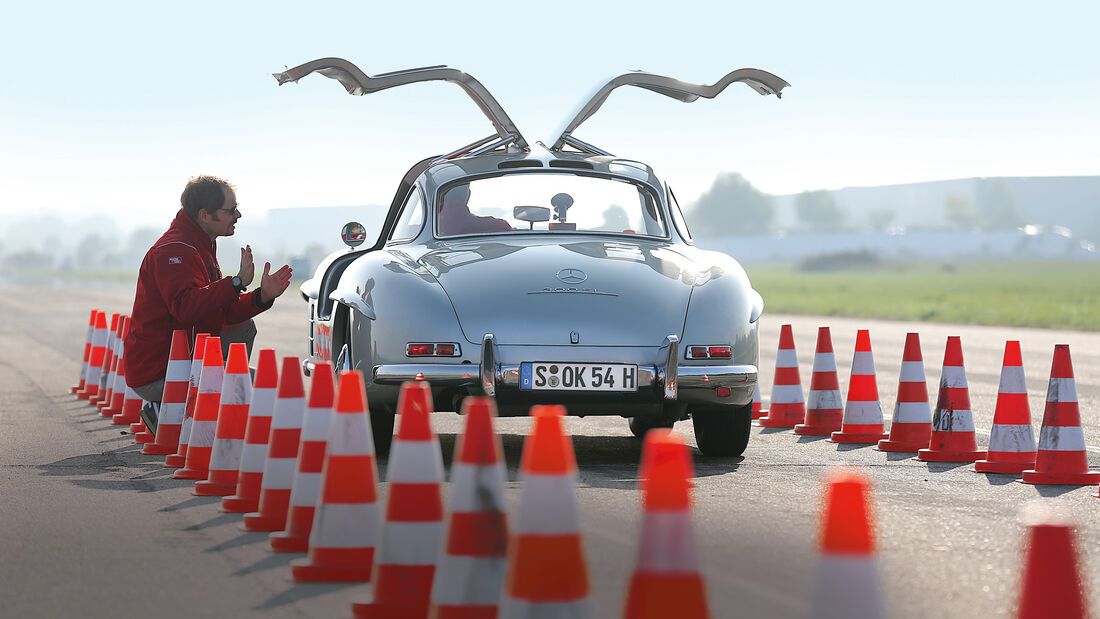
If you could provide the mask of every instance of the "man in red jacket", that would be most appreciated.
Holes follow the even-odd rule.
[[[202,176],[190,179],[181,196],[182,207],[169,228],[147,253],[140,268],[129,333],[125,341],[126,383],[141,397],[150,402],[160,402],[167,368],[173,330],[187,330],[193,346],[196,334],[205,333],[222,338],[223,355],[227,354],[230,342],[245,342],[250,355],[256,332],[252,318],[270,307],[289,285],[292,272],[287,264],[270,274],[270,263],[266,263],[257,289],[244,292],[254,279],[254,266],[250,245],[242,249],[238,275],[223,277],[216,255],[216,237],[231,236],[240,217],[233,185],[217,177]]]

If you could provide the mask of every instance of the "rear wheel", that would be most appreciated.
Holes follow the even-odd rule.
[[[629,419],[629,427],[634,436],[639,439],[644,438],[645,434],[651,430],[657,428],[672,428],[676,419],[667,419],[662,417],[646,416],[637,416]]]
[[[751,404],[740,407],[717,407],[698,410],[691,412],[696,440],[701,452],[706,456],[723,457],[734,457],[742,455],[747,446],[751,429]]]

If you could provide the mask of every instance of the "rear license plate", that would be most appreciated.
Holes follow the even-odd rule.
[[[525,390],[581,391],[593,391],[632,392],[637,390],[637,366],[632,364],[607,364],[544,362],[525,362],[520,364],[520,389]]]

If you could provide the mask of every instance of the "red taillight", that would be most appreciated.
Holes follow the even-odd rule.
[[[435,354],[438,356],[454,356],[456,347],[455,344],[447,343],[442,343],[435,346]]]
[[[715,390],[718,397],[729,397],[731,394],[731,389],[728,387],[719,387]]]
[[[407,356],[430,356],[434,355],[435,345],[431,344],[409,344],[407,347]]]
[[[730,346],[687,346],[685,355],[687,359],[730,359],[732,354]]]

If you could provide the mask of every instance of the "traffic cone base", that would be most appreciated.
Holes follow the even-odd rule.
[[[285,528],[290,502],[291,489],[263,489],[260,501],[261,512],[246,514],[243,518],[243,530],[254,532],[264,531],[269,532],[280,531]]]
[[[931,462],[973,462],[982,459],[986,456],[986,452],[982,450],[964,451],[948,451],[928,449],[920,449],[917,458],[922,461]]]
[[[375,580],[372,584],[372,590],[387,591],[400,590],[405,600],[377,600],[373,594],[366,600],[352,604],[353,615],[358,618],[369,619],[422,619],[427,617],[430,604],[429,600],[435,568],[434,564],[428,565],[379,566]]]
[[[632,576],[629,587],[631,594],[623,616],[638,619],[659,619],[671,617],[710,617],[706,603],[704,582],[697,573],[679,575],[667,574],[637,573]]]
[[[147,431],[143,431],[135,435],[135,443],[142,444],[151,443],[155,441],[155,436],[151,433]]]
[[[896,428],[892,426],[888,438],[879,441],[876,448],[880,451],[893,452],[915,452],[928,447],[931,433],[931,422],[926,423],[910,423],[898,424],[904,426]]]
[[[988,452],[988,459],[983,459],[975,461],[973,471],[981,473],[1020,474],[1034,465],[1034,459],[1033,454],[1009,453],[1002,453],[994,459],[993,452]],[[1022,459],[1017,462],[1010,461],[1013,457]]]
[[[311,528],[315,510],[315,506],[291,506],[286,530],[271,533],[269,537],[270,546],[273,551],[279,553],[303,553],[309,550],[308,533],[302,535],[304,523],[308,522]]]
[[[251,497],[241,496],[241,488],[250,474],[242,473],[237,488],[237,495],[229,496],[223,498],[219,509],[226,513],[240,513],[245,514],[254,512],[258,509],[259,503],[259,496]],[[257,480],[256,485],[258,489],[259,482]]]
[[[876,443],[884,439],[888,438],[889,434],[882,431],[881,425],[877,424],[870,424],[866,431],[861,431],[859,425],[848,424],[848,429],[844,431],[839,431],[831,433],[830,440],[835,443],[854,444],[869,444]]]
[[[185,457],[177,453],[175,454],[171,454],[166,456],[165,462],[163,466],[166,468],[175,468],[182,467],[185,463]]]
[[[310,558],[291,560],[292,578],[298,582],[370,582],[375,550],[372,546],[364,548],[336,548],[334,553],[326,553],[324,548],[310,548]],[[346,564],[334,562],[336,561],[346,562]]]
[[[816,410],[814,414],[816,419],[814,424],[799,424],[794,427],[794,432],[796,435],[817,436],[825,436],[830,435],[841,427],[843,410],[839,408],[835,409],[825,410],[820,409]]]
[[[207,480],[201,480],[196,482],[194,489],[193,494],[197,496],[229,496],[235,493],[236,489],[236,484],[222,484]]]

